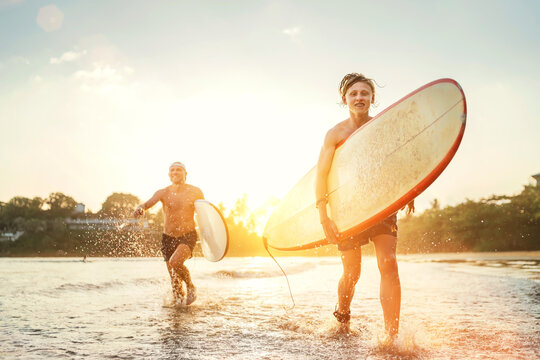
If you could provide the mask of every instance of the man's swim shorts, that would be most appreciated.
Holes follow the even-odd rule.
[[[393,214],[379,223],[357,234],[351,236],[338,243],[338,251],[346,251],[360,248],[362,246],[368,244],[371,239],[372,241],[374,237],[385,234],[397,237],[397,215]]]
[[[162,240],[162,246],[161,250],[163,254],[165,261],[168,261],[175,251],[177,247],[181,244],[187,245],[190,249],[192,253],[198,238],[196,231],[191,231],[179,237],[174,237],[163,233]]]

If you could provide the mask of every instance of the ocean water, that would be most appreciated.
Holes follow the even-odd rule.
[[[73,258],[0,258],[0,359],[73,359],[84,358],[107,359],[448,359],[540,359],[540,252],[528,253],[412,255],[398,257],[402,288],[401,332],[395,342],[389,343],[384,335],[382,310],[378,299],[379,277],[375,259],[370,257],[363,258],[362,273],[351,308],[352,314],[350,335],[340,334],[332,314],[337,300],[336,290],[341,271],[340,258],[278,258],[288,275],[296,306],[292,306],[285,279],[270,258],[227,258],[215,264],[200,258],[190,259],[187,263],[199,292],[197,301],[189,307],[173,304],[168,275],[164,262],[157,258],[91,258],[86,262]]]

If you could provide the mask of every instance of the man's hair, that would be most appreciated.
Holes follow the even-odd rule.
[[[180,162],[174,162],[170,165],[169,170],[173,167],[182,167],[185,171],[186,169],[186,168],[184,164]]]
[[[355,73],[349,73],[343,77],[339,86],[339,91],[341,96],[343,97],[351,86],[358,82],[363,82],[367,84],[371,89],[374,96],[375,94],[375,88],[373,79],[367,78],[363,74]]]

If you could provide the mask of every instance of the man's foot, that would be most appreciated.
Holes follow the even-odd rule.
[[[336,318],[336,320],[340,323],[339,332],[344,333],[349,333],[350,331],[350,309],[348,312],[344,313],[339,312],[337,308],[333,314]]]
[[[391,330],[393,331],[387,331],[386,333],[387,339],[389,342],[393,342],[398,336],[398,331],[395,329]]]
[[[350,334],[350,323],[348,322],[346,323],[339,323],[339,325],[337,331],[340,334]]]
[[[397,334],[391,335],[387,333],[386,333],[383,338],[382,340],[379,340],[380,344],[380,346],[387,347],[393,347],[396,343],[397,338]]]
[[[190,305],[191,304],[197,299],[196,290],[195,286],[189,286],[187,288],[186,305]]]
[[[175,281],[172,292],[173,292],[173,295],[175,302],[180,303],[184,302],[185,294],[183,287],[183,285],[182,281]]]

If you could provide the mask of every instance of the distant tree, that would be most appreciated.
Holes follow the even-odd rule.
[[[257,222],[259,217],[264,214],[264,210],[254,211],[250,210],[248,206],[248,198],[247,194],[243,194],[241,198],[236,201],[233,207],[228,214],[228,217],[237,224],[244,228],[251,233],[255,233],[257,229]],[[224,211],[223,203],[218,206]]]
[[[23,225],[19,227],[19,230],[22,230],[35,233],[44,231],[47,227],[47,224],[45,220],[41,220],[35,219],[29,218],[31,219],[26,219],[20,223]]]
[[[432,201],[432,207],[421,214],[400,219],[400,240],[398,244],[398,250],[404,252],[475,251],[501,251],[534,250],[540,249],[540,196],[540,188],[528,184],[519,195],[511,196],[495,196],[477,201],[468,199],[460,204],[441,209],[437,201]]]
[[[540,249],[540,186],[527,185],[520,194],[512,197],[510,202],[503,205],[504,212],[510,214],[511,222],[507,224],[508,230],[514,234],[513,241],[517,248],[534,249]]]
[[[100,215],[105,216],[117,218],[126,218],[131,217],[132,213],[140,202],[140,199],[134,195],[125,193],[112,193],[104,202],[100,211]]]
[[[430,205],[431,203],[431,208],[435,210],[439,210],[440,208],[440,204],[437,198],[435,198],[431,201]]]
[[[38,218],[43,217],[43,212],[42,208],[44,201],[41,197],[28,198],[20,196],[16,196],[10,200],[2,209],[2,216],[6,222],[10,222],[19,217],[26,218]]]
[[[240,223],[241,223],[245,221],[249,211],[247,203],[247,194],[243,194],[243,196],[235,202],[235,203],[229,214],[229,216],[233,218],[235,222]]]
[[[0,202],[0,230],[1,230],[5,229],[7,224],[7,220],[5,215],[5,211],[7,204],[3,202]]]
[[[48,211],[50,216],[53,218],[60,217],[66,217],[72,214],[74,210],[77,203],[72,197],[65,195],[60,192],[54,192],[49,195],[45,202],[49,207]]]

